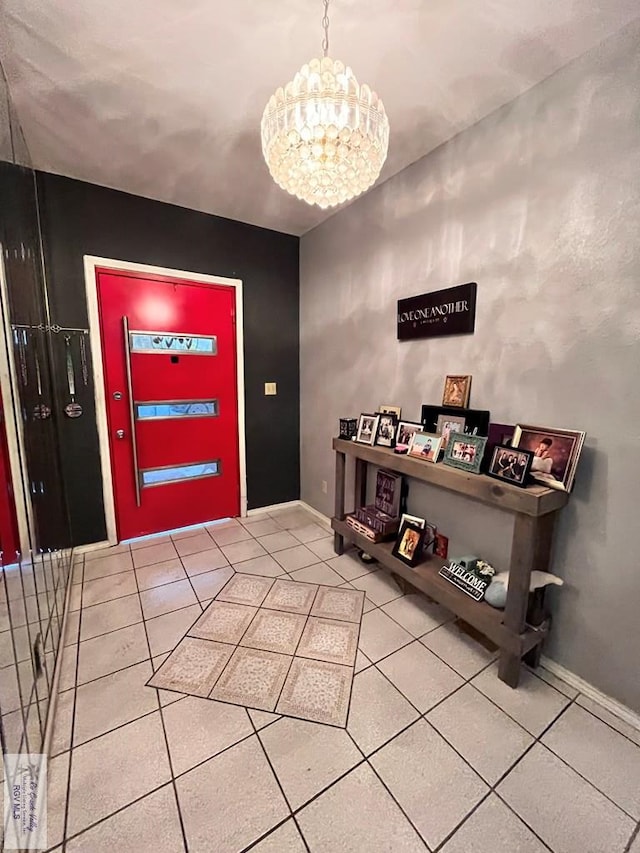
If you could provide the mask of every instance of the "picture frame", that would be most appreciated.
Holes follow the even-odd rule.
[[[398,420],[395,414],[391,413],[380,413],[379,418],[378,428],[375,441],[376,445],[389,448],[394,448],[395,444],[396,434],[398,426]]]
[[[446,375],[443,394],[442,406],[462,408],[466,408],[469,404],[472,375]]]
[[[392,555],[410,567],[415,567],[422,557],[425,529],[409,521],[405,521],[401,526],[396,542],[392,550]]]
[[[443,436],[443,446],[445,448],[451,432],[457,432],[464,433],[466,424],[466,418],[460,416],[440,414],[437,420],[435,432]]]
[[[534,455],[532,451],[516,448],[508,444],[499,444],[494,447],[487,474],[491,477],[521,488],[526,487]]]
[[[484,459],[482,469],[485,473],[488,471],[493,455],[494,448],[499,445],[510,446],[515,429],[515,425],[496,423],[491,422],[487,433],[488,437],[487,443],[485,449]]]
[[[443,443],[443,437],[435,433],[429,433],[421,431],[413,434],[407,455],[421,460],[433,463],[437,463]]]
[[[489,432],[490,416],[490,410],[462,409],[458,407],[452,407],[436,406],[428,404],[423,404],[421,408],[421,419],[424,431],[437,432],[437,424],[439,416],[443,414],[455,417],[465,417],[465,434],[488,436]]]
[[[445,465],[457,468],[472,473],[479,474],[483,458],[484,450],[488,437],[454,433],[450,437],[445,450],[444,461]]]
[[[423,431],[423,427],[421,423],[408,421],[399,421],[396,433],[395,453],[407,453],[414,433]]]
[[[359,417],[356,438],[357,442],[373,446],[375,443],[378,427],[380,417],[378,413],[362,413]]]
[[[530,425],[516,424],[512,443],[512,447],[533,452],[533,457],[530,474],[537,482],[552,488],[569,492],[573,488],[577,466],[586,436],[586,432]]]
[[[380,414],[394,414],[399,422],[401,418],[401,407],[391,405],[383,404],[380,405],[378,410]]]
[[[400,520],[400,527],[406,521],[410,523],[414,524],[422,528],[426,529],[427,522],[426,519],[408,514],[409,513],[402,513]]]

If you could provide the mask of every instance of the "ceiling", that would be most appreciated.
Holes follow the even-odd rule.
[[[294,234],[302,234],[332,214],[290,197],[272,182],[261,154],[259,128],[263,108],[272,92],[290,79],[303,63],[320,53],[322,0],[38,0],[4,0],[1,50],[12,96],[36,168]],[[383,98],[392,128],[389,155],[380,180],[386,179],[546,77],[638,16],[637,0],[427,0],[331,0],[330,55],[351,65],[360,82],[368,82]]]

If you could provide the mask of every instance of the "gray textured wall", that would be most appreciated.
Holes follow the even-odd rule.
[[[588,435],[573,495],[560,520],[553,567],[565,580],[565,587],[554,592],[555,627],[546,654],[610,695],[640,712],[640,578],[638,526],[640,499],[640,393],[637,380],[640,350],[640,155],[639,136],[640,26],[636,25],[613,37],[308,233],[301,243],[301,435],[302,499],[331,515],[334,458],[329,446],[339,418],[375,409],[382,402],[402,405],[404,417],[417,418],[422,401],[440,403],[445,373],[473,373],[471,405],[491,409],[493,421],[530,423],[586,430]],[[426,487],[411,489],[409,510],[424,513],[450,535],[452,552],[479,552],[506,568],[512,529],[509,515]],[[396,299],[472,280],[479,282],[476,335],[402,343],[395,340]],[[321,480],[329,481],[329,495],[322,494]]]

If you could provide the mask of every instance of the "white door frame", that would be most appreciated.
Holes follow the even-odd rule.
[[[244,352],[244,334],[243,323],[242,280],[185,271],[88,255],[84,255],[85,286],[87,301],[95,401],[102,473],[103,494],[108,542],[114,545],[117,541],[116,520],[107,413],[105,382],[102,357],[102,344],[99,315],[96,268],[103,267],[118,271],[144,273],[204,283],[221,285],[235,288],[235,330],[237,381],[240,508],[241,516],[245,516],[247,510],[245,415]]]

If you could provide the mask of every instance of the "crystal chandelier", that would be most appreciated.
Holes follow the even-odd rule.
[[[328,0],[324,0],[323,38],[323,58],[313,60],[306,64],[284,88],[279,88],[270,99],[263,113],[261,124],[262,151],[272,177],[283,189],[308,203],[325,208],[337,205],[357,196],[369,188],[378,177],[387,155],[389,134],[389,124],[382,101],[366,84],[359,85],[351,68],[328,56]]]

